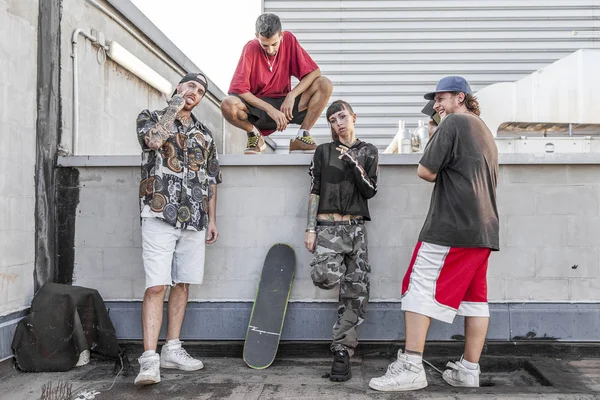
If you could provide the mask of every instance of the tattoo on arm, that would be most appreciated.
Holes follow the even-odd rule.
[[[154,127],[149,130],[144,139],[145,142],[148,147],[155,150],[160,148],[168,138],[177,114],[183,106],[185,101],[183,97],[175,95],[169,102],[169,105],[158,123]]]
[[[214,185],[210,185],[208,190],[209,194],[208,209],[209,222],[216,222],[216,205],[217,191],[216,184]]]
[[[309,201],[307,217],[307,229],[311,230],[315,230],[317,225],[317,219],[316,219],[318,211],[320,196],[315,194],[309,194]]]

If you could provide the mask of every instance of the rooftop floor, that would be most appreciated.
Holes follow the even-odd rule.
[[[137,357],[142,349],[138,343],[123,343],[131,363],[131,369],[122,371],[117,377],[113,374],[114,362],[95,358],[87,365],[62,373],[19,373],[6,362],[1,372],[0,399],[20,400],[40,398],[43,386],[51,382],[54,388],[62,381],[71,385],[72,399],[238,399],[243,400],[266,399],[456,399],[600,399],[600,362],[597,345],[557,344],[489,344],[481,363],[482,370],[481,387],[476,389],[462,389],[449,387],[434,368],[426,365],[429,387],[419,391],[402,393],[380,393],[368,388],[368,379],[383,374],[400,344],[365,345],[352,360],[353,378],[345,383],[330,382],[326,377],[332,362],[324,344],[282,344],[280,353],[271,367],[263,370],[254,370],[247,367],[241,357],[242,344],[238,343],[189,343],[185,346],[191,354],[201,358],[205,365],[203,370],[195,372],[184,372],[172,370],[161,370],[162,382],[156,385],[139,388],[132,384],[138,370]],[[460,356],[459,343],[441,343],[428,346],[425,359],[441,370],[447,361]]]

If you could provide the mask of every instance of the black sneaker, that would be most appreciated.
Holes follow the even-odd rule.
[[[334,358],[331,370],[330,380],[336,382],[343,382],[348,380],[352,377],[351,371],[350,360],[350,356],[346,350],[339,350],[334,353]]]

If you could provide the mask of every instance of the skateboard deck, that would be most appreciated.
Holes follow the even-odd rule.
[[[271,247],[265,259],[257,292],[250,319],[243,351],[243,358],[249,367],[257,369],[264,369],[271,365],[277,352],[286,312],[288,300],[292,285],[296,262],[295,253],[291,246],[279,243]]]

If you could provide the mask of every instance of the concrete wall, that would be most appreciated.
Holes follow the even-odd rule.
[[[59,171],[59,184],[53,185],[56,138],[59,134],[64,153],[72,153],[73,66],[71,42],[73,31],[78,28],[102,32],[107,40],[115,40],[167,79],[176,83],[184,72],[200,70],[128,1],[116,1],[121,8],[118,12],[109,0],[98,1],[150,43],[161,43],[155,47],[177,67],[172,68],[154,54],[129,32],[87,0],[58,0],[47,6],[45,26],[38,17],[40,1],[0,0],[0,35],[4,39],[0,45],[0,132],[4,145],[0,151],[0,323],[0,361],[11,353],[10,344],[16,322],[26,313],[34,293],[36,252],[36,205],[39,206],[38,238],[47,233],[53,237],[37,240],[37,245],[44,250],[43,256],[38,258],[39,268],[45,269],[41,283],[54,279],[62,273],[70,274],[70,269],[55,271],[52,264],[59,252],[61,264],[68,263],[69,254],[68,231],[69,220],[75,215],[67,215],[69,208],[64,197],[58,199],[58,211],[50,200],[74,191],[62,186],[76,179],[77,174],[70,171]],[[140,151],[135,132],[135,117],[144,108],[158,109],[166,106],[165,99],[157,91],[109,59],[104,60],[89,40],[79,35],[78,51],[80,114],[79,154],[120,155],[139,155]],[[194,113],[212,130],[220,152],[224,149],[241,152],[245,143],[245,136],[223,120],[218,103],[225,95],[214,86]],[[38,36],[55,38],[60,27],[60,57],[48,48],[53,40],[38,42]],[[39,180],[49,186],[38,186],[38,200],[36,204],[36,173]],[[52,101],[38,93],[38,86],[44,88]],[[37,59],[41,47],[48,60]],[[37,76],[41,73],[46,80],[38,84]],[[110,206],[119,209],[121,204],[114,202]],[[42,105],[39,116],[36,100]],[[38,32],[42,24],[48,31]],[[73,205],[77,200],[77,193],[73,193]],[[49,85],[50,78],[56,83],[56,87]],[[60,69],[60,90],[57,82]],[[58,16],[61,5],[62,19]],[[36,154],[36,139],[39,146]]]
[[[501,165],[498,193],[499,209],[501,217],[501,251],[491,255],[489,271],[489,297],[491,302],[600,302],[600,208],[600,171],[598,165]],[[290,243],[296,249],[298,266],[291,301],[335,301],[336,294],[316,289],[309,278],[310,254],[303,248],[308,181],[307,166],[223,166],[224,182],[218,188],[218,225],[221,235],[218,242],[207,249],[205,284],[191,288],[191,298],[195,301],[253,301],[263,260],[269,247],[276,242]],[[137,203],[138,167],[80,168],[80,203],[77,212],[75,248],[76,252],[75,284],[97,288],[106,300],[140,300],[143,294],[144,282],[140,253],[140,228]],[[401,281],[428,208],[432,185],[417,179],[414,165],[382,165],[380,192],[370,203],[373,220],[369,225],[370,257],[372,264],[372,301],[399,301]]]
[[[3,145],[0,150],[0,360],[10,354],[10,344],[15,323],[23,314],[22,310],[28,307],[34,292],[35,235],[34,209],[35,205],[35,191],[34,170],[36,159],[36,125],[37,111],[36,107],[38,8],[38,1],[32,1],[25,3],[18,0],[0,0],[0,50],[0,135]]]
[[[156,90],[109,58],[103,63],[97,62],[98,48],[82,36],[79,36],[78,50],[79,88],[79,139],[76,154],[93,155],[123,155],[140,154],[140,149],[135,133],[135,120],[140,111],[146,108],[159,109],[166,107],[165,97]],[[180,73],[162,61],[139,41],[122,27],[93,5],[85,0],[63,0],[64,15],[61,23],[63,56],[62,61],[62,116],[63,128],[61,145],[73,154],[72,137],[73,61],[70,56],[72,49],[71,40],[74,29],[82,28],[89,33],[92,29],[103,33],[107,41],[117,42],[169,81],[176,84],[181,77]],[[224,127],[223,121],[218,104],[211,102],[207,96],[202,101],[195,112],[214,134],[219,148],[223,150],[223,131],[233,131],[232,127]],[[106,7],[138,32],[156,29],[135,7],[127,17],[136,19],[140,26],[134,26],[106,1],[98,1],[102,6]],[[164,36],[163,39],[169,48],[160,49],[164,54],[177,53],[185,60],[191,70],[200,70],[176,49]],[[218,100],[224,95],[215,87],[211,91]]]
[[[36,153],[35,143],[37,113],[36,109],[38,2],[32,1],[25,3],[18,0],[0,0],[0,37],[4,38],[0,43],[0,130],[3,144],[0,148],[0,257],[0,316],[5,315],[28,306],[33,295],[34,285],[33,275],[35,251],[35,222],[34,217],[35,195],[34,172]]]

